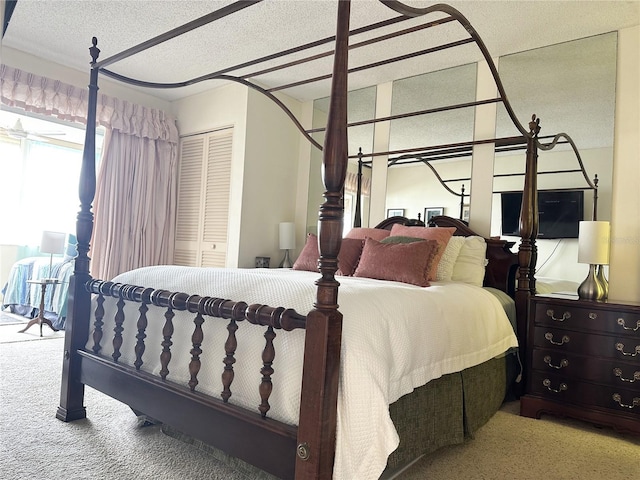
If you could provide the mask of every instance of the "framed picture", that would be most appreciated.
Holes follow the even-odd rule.
[[[390,218],[396,216],[404,216],[405,209],[387,209],[387,218]]]
[[[469,222],[470,212],[470,205],[468,204],[463,204],[462,216],[462,220],[468,223]]]
[[[444,207],[426,207],[424,210],[424,223],[428,223],[432,217],[442,215],[444,214]]]

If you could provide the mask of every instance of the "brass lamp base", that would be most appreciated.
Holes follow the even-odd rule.
[[[596,273],[596,265],[591,264],[589,267],[589,273],[585,280],[582,282],[577,291],[579,298],[589,300],[600,301],[606,299],[606,293],[604,285],[598,280]]]

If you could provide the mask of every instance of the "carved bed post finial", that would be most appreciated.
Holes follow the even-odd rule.
[[[461,196],[460,205],[459,220],[463,220],[464,213],[465,187],[463,183],[461,186]]]

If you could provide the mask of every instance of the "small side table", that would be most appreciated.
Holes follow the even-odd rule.
[[[19,331],[19,333],[23,333],[35,324],[39,324],[40,328],[40,337],[42,337],[42,325],[43,323],[49,326],[54,332],[59,330],[54,328],[52,322],[44,317],[45,308],[44,307],[46,290],[48,285],[57,285],[63,282],[56,278],[43,278],[45,279],[33,280],[27,280],[27,283],[41,286],[41,296],[38,316],[30,321],[25,328]]]

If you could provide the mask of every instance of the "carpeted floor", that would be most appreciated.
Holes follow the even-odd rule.
[[[18,324],[22,323],[26,323],[30,320],[28,318],[13,314],[7,311],[0,311],[0,325]]]
[[[10,343],[34,340],[43,340],[49,338],[60,338],[64,337],[64,331],[53,331],[45,323],[42,327],[42,338],[40,335],[40,326],[37,324],[32,325],[26,332],[20,332],[31,319],[3,311],[0,314],[0,343]]]
[[[63,338],[44,337],[43,341],[0,343],[0,477],[4,480],[39,479],[166,480],[207,479],[244,480],[252,477],[218,460],[211,454],[163,434],[158,427],[138,428],[136,418],[126,406],[89,388],[86,393],[87,419],[67,424],[56,419],[63,346]],[[462,445],[443,449],[419,461],[399,478],[410,480],[500,480],[505,479],[542,480],[626,480],[640,477],[640,439],[618,435],[581,422],[544,417],[539,421],[518,416],[518,402],[509,402],[477,433],[476,438]],[[4,330],[15,326],[0,325],[0,342],[5,334]]]

